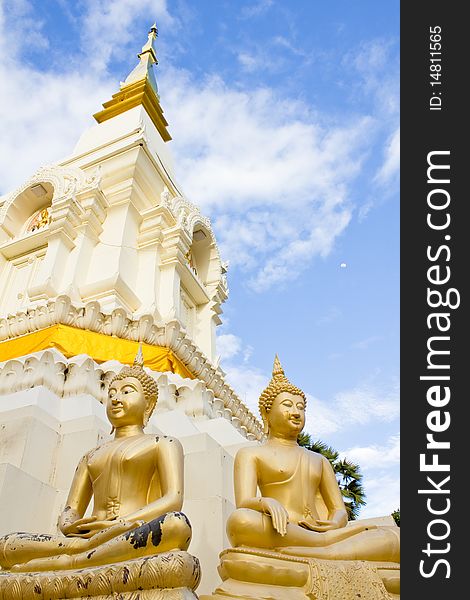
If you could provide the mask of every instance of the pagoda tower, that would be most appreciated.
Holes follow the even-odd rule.
[[[160,386],[158,404],[147,430],[179,438],[185,450],[185,510],[194,528],[190,551],[200,559],[204,577],[197,593],[207,593],[217,585],[218,552],[228,545],[225,533],[225,520],[234,507],[232,484],[233,459],[238,448],[262,439],[262,426],[227,383],[217,360],[215,333],[228,292],[226,272],[210,222],[184,195],[176,180],[168,145],[171,138],[161,105],[155,73],[157,28],[153,26],[139,56],[138,64],[94,118],[98,122],[83,133],[69,158],[41,168],[17,189],[0,198],[0,534],[21,530],[36,532],[54,531],[78,460],[90,448],[110,436],[103,405],[107,381],[125,364],[131,364],[141,342],[146,368],[150,370]]]

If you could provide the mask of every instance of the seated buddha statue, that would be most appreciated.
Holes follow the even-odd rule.
[[[87,452],[80,461],[75,472],[64,510],[59,519],[61,534],[51,535],[13,533],[0,538],[0,565],[4,571],[21,572],[54,571],[66,569],[81,569],[136,559],[174,550],[187,550],[191,539],[191,526],[185,515],[180,512],[183,502],[183,450],[179,441],[170,437],[144,433],[144,429],[156,405],[158,390],[156,381],[144,371],[141,348],[132,367],[125,367],[110,381],[106,407],[107,416],[112,426],[113,439]],[[84,516],[89,504],[93,498],[93,509],[90,516]]]
[[[304,393],[288,381],[276,355],[271,381],[258,400],[267,439],[261,445],[246,447],[239,450],[235,459],[234,472],[235,499],[237,508],[230,516],[227,523],[227,533],[232,546],[270,549],[286,555],[333,560],[353,560],[399,562],[399,529],[395,527],[379,527],[363,524],[359,521],[348,525],[347,511],[331,464],[324,456],[298,446],[297,439],[305,424],[306,397]],[[319,496],[322,500],[322,509],[326,507],[327,515],[320,509]]]

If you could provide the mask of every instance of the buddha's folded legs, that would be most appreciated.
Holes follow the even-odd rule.
[[[324,559],[329,560],[358,560],[373,561],[396,562],[400,562],[400,534],[398,528],[391,528],[386,527],[363,531],[352,537],[338,542],[334,542],[327,546],[321,547],[289,546],[277,548],[279,552],[290,555]]]
[[[62,535],[25,533],[21,532],[8,534],[0,538],[0,566],[5,569],[9,569],[15,565],[19,565],[37,558],[53,557],[64,554],[74,554],[90,550],[102,544],[119,535],[137,527],[137,524],[125,523],[117,523],[111,527],[97,532],[93,537],[86,539],[79,536],[71,536],[67,537]]]
[[[377,527],[358,523],[342,528],[321,533],[306,529],[294,523],[288,523],[286,535],[282,535],[275,531],[270,516],[251,509],[242,508],[234,511],[230,516],[227,522],[227,534],[231,543],[235,547],[242,546],[272,548],[277,548],[285,546],[314,547],[324,547],[359,534],[368,529],[373,529]]]
[[[106,541],[97,546],[96,537],[106,534],[106,530],[87,540],[79,539],[80,544],[75,544],[61,548],[59,552],[40,553],[36,551],[35,556],[42,556],[13,566],[11,570],[17,572],[44,571],[49,570],[76,569],[118,562],[178,549],[183,551],[188,548],[191,538],[191,527],[188,520],[184,514],[179,512],[171,512]],[[62,540],[74,540],[74,538],[59,538]]]
[[[82,539],[78,537],[74,538],[68,538],[61,535],[33,534],[19,532],[6,535],[0,538],[0,566],[5,569],[8,569],[19,562],[24,562],[38,556],[46,557],[55,556],[64,553],[70,553],[79,552],[86,547],[89,540]]]

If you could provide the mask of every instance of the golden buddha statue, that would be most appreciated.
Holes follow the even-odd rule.
[[[142,353],[140,348],[133,367],[125,367],[110,381],[106,410],[114,435],[113,439],[85,454],[79,463],[72,482],[66,505],[59,519],[59,527],[63,535],[47,535],[16,533],[0,537],[0,563],[2,570],[10,573],[75,570],[129,561],[173,551],[186,551],[191,539],[191,526],[185,515],[180,512],[183,502],[183,451],[180,442],[174,438],[143,433],[144,428],[156,405],[158,390],[156,381],[144,371]],[[94,503],[91,516],[85,517],[85,512],[92,498]]]
[[[357,598],[385,598],[398,597],[399,527],[379,527],[358,521],[348,524],[347,512],[332,466],[324,456],[298,446],[297,439],[305,424],[306,397],[304,393],[288,381],[276,355],[271,381],[258,400],[266,438],[263,444],[241,448],[236,455],[234,470],[234,484],[236,509],[227,520],[227,535],[234,548],[222,551],[219,570],[224,581],[211,598],[290,598],[291,589],[300,586],[303,592],[294,598],[326,597]],[[352,577],[348,590],[334,588],[342,583]]]

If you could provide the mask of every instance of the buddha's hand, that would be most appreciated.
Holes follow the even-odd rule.
[[[83,531],[84,530],[80,529],[84,524],[86,529],[89,523],[96,521],[96,517],[85,517],[77,519],[73,519],[74,515],[66,516],[63,520],[61,526],[61,530],[64,535],[70,537],[82,537]]]
[[[261,498],[261,511],[271,516],[273,527],[281,536],[285,536],[287,532],[287,525],[289,521],[289,516],[287,511],[281,503],[272,498]]]
[[[323,532],[339,528],[341,526],[337,522],[330,520],[323,520],[316,519],[312,520],[302,520],[298,522],[299,526],[309,530],[319,532]]]
[[[79,524],[77,527],[79,531],[79,537],[90,538],[99,533],[103,532],[102,536],[105,535],[105,537],[110,539],[137,527],[143,522],[132,522],[121,519],[103,520],[96,520],[95,516],[91,521]]]

